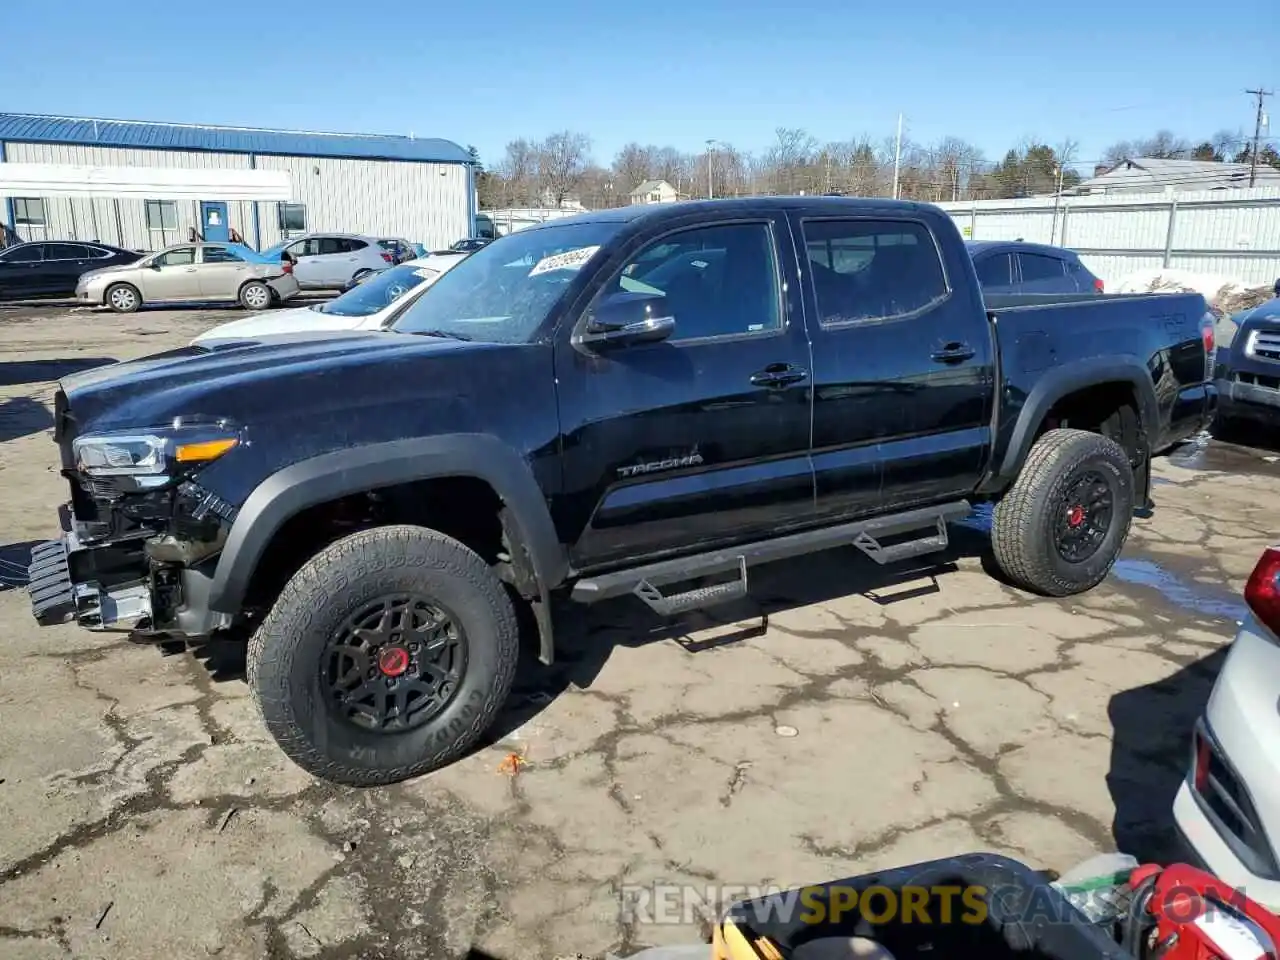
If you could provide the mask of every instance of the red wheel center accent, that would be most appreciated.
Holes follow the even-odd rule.
[[[1068,524],[1072,527],[1077,527],[1085,520],[1085,512],[1082,506],[1078,505],[1074,505],[1067,510],[1067,518]]]
[[[378,654],[378,667],[386,677],[397,677],[405,673],[408,668],[410,659],[408,651],[402,647],[387,647]]]

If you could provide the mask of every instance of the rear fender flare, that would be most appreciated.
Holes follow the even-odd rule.
[[[1148,437],[1159,430],[1159,406],[1148,365],[1135,356],[1110,357],[1078,360],[1045,370],[1038,378],[1019,411],[1007,446],[988,487],[1002,487],[1016,478],[1034,443],[1039,426],[1053,406],[1066,396],[1089,387],[1107,383],[1122,382],[1132,385],[1137,399],[1140,430]]]
[[[507,507],[506,524],[525,546],[540,592],[557,588],[569,575],[568,557],[557,536],[546,501],[526,460],[515,450],[489,434],[452,434],[374,444],[323,454],[285,467],[258,485],[239,510],[217,564],[208,601],[212,610],[233,614],[239,612],[250,581],[265,550],[286,521],[304,509],[348,495],[407,482],[448,477],[473,477],[489,484]]]

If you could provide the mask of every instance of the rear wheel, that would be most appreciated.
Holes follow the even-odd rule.
[[[388,784],[438,768],[459,757],[482,736],[510,692],[518,651],[518,622],[505,588],[482,558],[454,539],[421,527],[389,526],[353,534],[321,551],[291,579],[248,646],[248,677],[270,733],[291,760],[319,778],[356,786]]]
[[[272,290],[268,285],[260,281],[250,281],[243,285],[239,293],[239,303],[245,310],[264,310],[272,305]]]
[[[118,313],[131,313],[139,309],[142,301],[139,291],[129,283],[119,283],[109,287],[104,296],[105,304]]]
[[[1131,527],[1136,486],[1128,456],[1114,440],[1086,431],[1061,429],[1048,431],[1035,442],[1015,483],[994,509],[991,544],[999,567],[1016,585],[1044,595],[1063,596],[1084,592],[1102,582],[1120,553]]]

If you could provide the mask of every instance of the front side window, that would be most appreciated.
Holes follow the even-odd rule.
[[[821,323],[825,325],[904,316],[938,303],[949,294],[939,251],[927,226],[915,221],[838,220],[812,220],[802,224],[811,281]]]
[[[397,332],[515,344],[533,342],[579,274],[623,225],[619,222],[586,222],[535,227],[508,234],[470,255],[436,279],[431,289],[409,306],[391,328]]]
[[[1006,287],[1012,283],[1011,265],[1011,258],[1009,254],[995,254],[979,261],[976,265],[976,271],[981,286],[985,288]]]
[[[282,203],[278,205],[279,223],[280,230],[287,233],[301,232],[306,230],[306,205],[293,203]]]
[[[1034,254],[1020,253],[1018,257],[1023,282],[1030,282],[1055,279],[1061,279],[1064,275],[1064,266],[1063,261],[1055,258]]]
[[[670,340],[677,341],[761,333],[782,329],[777,261],[771,227],[766,223],[740,223],[695,228],[666,236],[638,252],[603,289],[597,300],[619,292],[644,293],[662,296],[662,312],[675,318],[675,331]]]
[[[194,247],[183,247],[168,251],[157,256],[152,264],[162,267],[184,266],[194,264],[196,251]]]
[[[310,238],[298,242],[287,248],[287,250],[293,257],[298,258],[318,255],[319,251],[319,242],[317,238]]]
[[[9,263],[25,263],[42,261],[42,246],[38,244],[31,244],[6,251],[3,257],[3,261]]]
[[[14,217],[17,225],[29,225],[44,226],[47,222],[45,203],[43,199],[35,198],[15,198],[13,202],[14,208]]]
[[[243,258],[227,248],[221,247],[205,247],[203,250],[203,262],[207,264],[210,263],[239,263],[244,262]]]

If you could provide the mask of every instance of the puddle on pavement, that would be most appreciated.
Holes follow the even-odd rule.
[[[1254,448],[1221,441],[1206,432],[1198,435],[1169,453],[1166,459],[1170,465],[1187,470],[1255,475],[1280,476],[1280,455],[1265,448]]]
[[[1182,579],[1152,560],[1141,558],[1120,558],[1113,567],[1112,576],[1125,583],[1145,586],[1156,590],[1171,603],[1182,609],[1202,616],[1224,618],[1236,621],[1243,619],[1246,609],[1243,599],[1224,589]]]
[[[1188,577],[1180,576],[1150,558],[1122,557],[1113,567],[1111,576],[1126,584],[1141,586],[1156,590],[1170,603],[1184,611],[1200,616],[1229,619],[1234,622],[1242,619],[1246,611],[1243,599],[1228,590],[1199,583]],[[981,504],[967,517],[956,524],[986,533],[991,530],[993,504]]]

